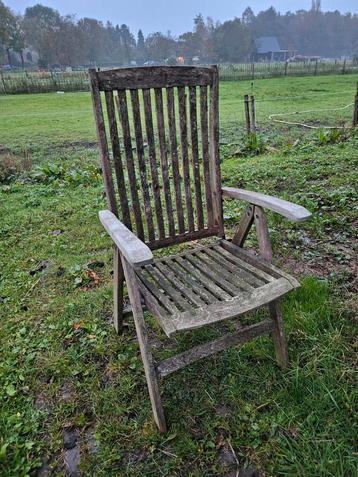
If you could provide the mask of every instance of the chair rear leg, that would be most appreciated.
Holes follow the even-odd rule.
[[[288,368],[288,357],[287,346],[284,331],[282,309],[280,300],[275,300],[269,304],[270,315],[275,325],[275,328],[272,334],[274,343],[276,357],[279,364],[282,368]],[[254,218],[256,227],[257,237],[259,243],[260,255],[270,263],[272,260],[272,250],[266,216],[262,208],[255,205],[254,214]]]
[[[275,329],[272,334],[274,345],[275,350],[276,358],[279,364],[283,369],[287,368],[289,364],[287,346],[284,330],[283,316],[282,312],[282,308],[280,300],[275,300],[269,304],[270,315],[275,324]]]
[[[120,254],[117,247],[115,245],[114,249],[113,260],[113,299],[114,301],[113,306],[113,310],[114,326],[117,333],[122,333],[123,329],[123,297],[124,275]]]
[[[167,429],[164,412],[162,406],[157,372],[154,364],[154,360],[149,345],[142,307],[138,284],[136,276],[131,266],[123,258],[122,262],[129,296],[131,304],[139,345],[149,392],[154,419],[161,433],[165,433]]]

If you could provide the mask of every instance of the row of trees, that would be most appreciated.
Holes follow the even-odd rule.
[[[126,24],[113,26],[109,21],[105,24],[95,19],[83,18],[77,21],[72,15],[62,16],[57,10],[38,4],[28,8],[23,16],[16,15],[0,0],[0,52],[3,56],[2,61],[12,62],[11,52],[17,52],[20,56],[23,64],[23,51],[26,46],[30,46],[39,54],[39,66],[94,64],[129,64],[135,60],[139,65],[148,60],[161,62],[166,59],[174,63],[176,57],[182,56],[187,60],[197,56],[201,62],[240,62],[250,60],[255,52],[255,38],[263,36],[276,36],[284,49],[297,50],[302,54],[320,55],[326,57],[337,57],[343,55],[355,55],[358,51],[358,16],[348,13],[344,15],[337,11],[331,12],[321,12],[321,0],[312,0],[312,8],[308,11],[303,10],[281,14],[272,7],[255,15],[249,6],[240,17],[220,23],[208,18],[205,21],[201,13],[195,17],[193,30],[182,34],[175,38],[169,33],[154,32],[145,38],[141,30],[134,36]]]

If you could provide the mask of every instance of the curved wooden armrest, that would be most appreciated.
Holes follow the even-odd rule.
[[[99,212],[99,217],[102,224],[118,248],[120,252],[131,265],[144,265],[150,263],[153,259],[152,253],[148,246],[144,243],[123,224],[118,219],[113,213],[108,210],[103,210]]]
[[[222,192],[224,196],[243,200],[255,205],[263,207],[275,212],[293,221],[300,222],[308,219],[312,215],[308,210],[301,206],[279,198],[241,189],[226,187],[222,187]]]

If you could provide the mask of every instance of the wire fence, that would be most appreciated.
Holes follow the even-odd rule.
[[[354,89],[349,92],[343,91],[340,98],[323,94],[318,94],[315,96],[307,96],[303,101],[301,96],[292,96],[283,101],[279,98],[271,97],[253,100],[254,96],[250,95],[247,107],[243,98],[237,108],[237,114],[235,125],[236,130],[241,133],[247,133],[256,132],[265,134],[269,134],[275,131],[284,131],[284,134],[291,133],[295,135],[298,130],[346,130],[352,127],[353,112],[355,107],[355,102],[351,102],[354,97]],[[221,122],[224,127],[229,126],[233,127],[233,123],[227,125],[223,119]],[[356,101],[358,106],[358,98]]]
[[[43,93],[61,91],[65,92],[88,91],[89,89],[89,83],[87,71],[63,72],[62,71],[58,72],[49,71],[43,72],[28,72],[7,73],[0,73],[0,95],[9,94]]]
[[[223,81],[250,80],[289,76],[310,76],[336,74],[343,74],[358,73],[358,62],[345,60],[341,61],[336,60],[328,62],[319,61],[301,62],[279,62],[242,64],[220,65],[220,78]]]
[[[281,62],[241,64],[223,64],[219,66],[220,78],[221,81],[253,80],[259,79],[290,76],[302,76],[317,75],[358,73],[358,62],[350,61],[346,61],[319,62],[285,63]],[[89,84],[87,70],[64,72],[65,71],[18,72],[0,72],[0,95],[10,94],[43,93],[61,91],[66,92],[89,91]]]

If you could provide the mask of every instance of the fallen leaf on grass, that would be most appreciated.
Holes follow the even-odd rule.
[[[86,269],[86,275],[93,281],[93,285],[96,286],[100,284],[100,278],[98,274],[93,270],[88,269],[87,271]]]
[[[295,439],[299,436],[299,431],[297,429],[290,427],[286,429],[283,429],[283,432],[285,436],[290,438]]]
[[[223,435],[221,434],[217,437],[216,444],[216,449],[219,449],[225,445],[225,439]]]
[[[216,449],[219,449],[225,445],[225,441],[227,433],[225,429],[219,427],[217,430],[216,440],[215,441],[215,445]]]

